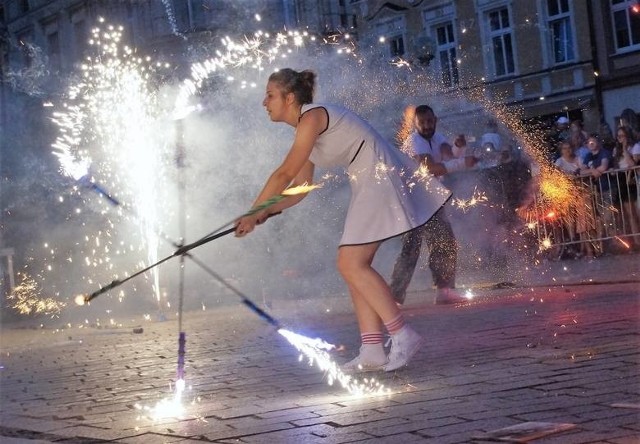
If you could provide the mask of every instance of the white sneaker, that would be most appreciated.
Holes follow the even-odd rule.
[[[376,350],[373,353],[371,349],[367,349],[365,345],[360,347],[360,352],[357,357],[341,366],[341,370],[346,374],[350,374],[370,372],[381,371],[383,367],[388,361],[387,357],[384,353],[384,350],[380,344],[380,351]]]
[[[382,368],[387,372],[395,370],[406,365],[422,346],[424,341],[422,337],[409,326],[404,326],[399,332],[392,336],[392,344],[388,359],[389,362]]]

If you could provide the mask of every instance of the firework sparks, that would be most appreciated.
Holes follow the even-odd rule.
[[[547,216],[550,212],[554,213],[553,217],[559,216],[566,217],[575,213],[575,200],[580,194],[580,188],[573,179],[566,174],[554,168],[543,168],[540,183],[540,195],[542,200],[546,207],[553,208],[544,215]]]
[[[135,408],[144,412],[144,415],[153,421],[156,422],[166,419],[174,418],[179,419],[184,419],[187,414],[187,409],[183,403],[183,397],[186,386],[184,379],[177,379],[175,386],[175,391],[172,396],[160,400],[153,406],[146,406],[139,404],[135,404]]]
[[[539,247],[541,251],[550,249],[553,245],[553,242],[551,238],[550,237],[546,237],[541,240]]]
[[[302,360],[306,357],[310,366],[316,365],[321,370],[325,372],[327,376],[327,381],[329,385],[333,385],[336,381],[352,395],[356,396],[379,395],[389,395],[390,391],[373,378],[360,381],[349,375],[344,374],[337,364],[333,361],[328,351],[335,349],[335,346],[320,339],[312,339],[285,329],[279,329],[278,332],[284,337],[301,353],[300,360]]]
[[[406,149],[405,142],[410,135],[414,130],[415,106],[411,105],[406,107],[403,113],[403,117],[401,123],[397,132],[396,131],[395,139],[398,145],[404,149]]]
[[[255,73],[260,73],[264,71],[266,65],[274,63],[279,60],[286,59],[300,48],[312,42],[318,42],[317,38],[306,31],[291,30],[273,35],[262,31],[257,31],[251,36],[246,36],[239,41],[226,37],[221,40],[223,48],[216,51],[216,57],[210,58],[204,61],[196,63],[191,66],[191,76],[183,81],[175,103],[176,113],[181,114],[183,109],[191,107],[190,100],[202,87],[206,80],[214,74],[238,68],[246,68]],[[353,44],[348,34],[336,34],[322,38],[321,43],[335,47],[335,54],[351,56],[356,57]],[[258,85],[254,80],[243,78],[228,74],[225,79],[229,82],[237,83],[242,90],[247,87],[254,88]]]
[[[91,269],[81,278],[90,283],[95,280],[92,274],[113,269],[112,256],[146,251],[148,261],[157,261],[158,239],[157,205],[163,201],[157,185],[162,182],[164,167],[162,163],[164,142],[157,129],[157,122],[166,117],[158,103],[157,92],[152,81],[159,68],[167,66],[152,62],[150,58],[138,56],[134,50],[122,44],[123,28],[105,24],[100,18],[101,25],[92,30],[92,37],[89,42],[95,53],[85,59],[80,80],[70,85],[67,99],[52,114],[52,121],[59,127],[59,134],[52,146],[54,155],[58,158],[62,174],[76,180],[76,191],[86,188],[94,189],[112,205],[119,206],[119,201],[97,184],[97,179],[136,206],[136,214],[145,215],[132,220],[144,234],[138,245],[120,240],[116,225],[124,220],[131,220],[121,210],[111,215],[114,219],[103,221],[109,228],[97,230],[97,234],[85,235],[86,244],[83,248],[85,266]],[[152,289],[159,303],[159,273],[154,269],[150,276]],[[109,209],[103,207],[99,213],[105,217]],[[78,207],[76,214],[83,213]]]
[[[315,189],[322,187],[322,184],[316,184],[312,185],[304,184],[302,185],[285,189],[281,194],[273,196],[272,197],[257,205],[247,212],[243,216],[251,215],[270,207],[283,200],[288,197],[308,193]]]
[[[411,63],[408,61],[399,57],[389,62],[394,66],[400,68],[405,67],[411,70]]]
[[[273,38],[269,34],[258,32],[253,36],[238,42],[228,38],[221,39],[224,49],[217,52],[217,57],[191,66],[191,79],[185,80],[175,104],[174,116],[183,116],[194,109],[194,105],[187,103],[212,73],[228,71],[232,68],[246,67],[258,73],[264,70],[265,64],[284,59],[296,49],[304,45],[307,40],[313,41],[314,37],[302,32],[292,31],[278,34]],[[71,177],[77,178],[85,176],[94,162],[88,152],[80,149],[83,144],[81,134],[85,119],[95,110],[104,105],[95,100],[90,104],[82,104],[76,107],[68,106],[66,115],[56,114],[55,117],[61,122],[68,122],[60,126],[66,129],[54,148],[59,149],[62,168]],[[486,196],[475,192],[468,200],[458,200],[458,205],[463,211],[486,200]],[[227,72],[225,77],[230,83],[234,83],[243,88],[254,88],[257,82],[240,78],[241,74],[237,75]],[[87,266],[97,267],[106,266],[112,267],[110,260],[96,259],[94,255],[87,255]],[[98,245],[106,245],[113,250],[119,249],[108,240],[96,236],[87,240]],[[351,53],[350,48],[341,46],[336,38],[324,43],[338,45],[336,53]],[[126,181],[116,176],[118,172],[111,168],[106,173],[98,172],[106,177],[117,178],[117,184],[121,185]],[[135,51],[127,50],[126,53],[130,60],[142,60],[134,55]],[[380,100],[374,93],[366,98],[379,104]],[[341,381],[348,376],[330,376],[331,381]],[[118,128],[118,133],[129,132],[128,127]],[[110,129],[97,131],[98,135],[104,136]],[[92,80],[93,74],[85,74],[86,81]],[[141,205],[140,214],[147,214],[146,209]],[[392,90],[386,89],[387,95],[394,95]],[[314,363],[321,362],[312,354]],[[107,99],[104,103],[113,104],[113,100]],[[140,141],[144,139],[136,136],[133,140]],[[143,128],[145,122],[135,124]],[[309,347],[315,351],[316,345]],[[322,363],[331,367],[336,365]],[[129,246],[132,251],[137,247]],[[368,80],[374,84],[377,80]],[[130,92],[137,93],[134,88]]]
[[[285,189],[282,194],[286,196],[292,196],[300,194],[305,194],[310,192],[315,189],[321,188],[323,184],[312,184],[310,185],[305,183],[305,184],[298,186]]]
[[[25,274],[22,274],[22,280],[20,284],[15,287],[7,297],[9,307],[15,310],[22,315],[33,315],[42,314],[46,315],[57,316],[66,305],[66,304],[49,297],[41,297],[42,289],[33,278]]]
[[[618,236],[615,236],[615,239],[621,243],[625,248],[630,249],[630,244]]]
[[[470,208],[489,201],[485,193],[477,190],[475,187],[472,196],[468,199],[462,199],[458,198],[454,199],[453,203],[456,207],[465,212]]]

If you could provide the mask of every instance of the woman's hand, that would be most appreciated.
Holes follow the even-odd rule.
[[[235,237],[242,237],[248,234],[254,230],[255,226],[261,224],[267,220],[270,214],[267,210],[263,210],[254,214],[247,216],[241,218],[236,221]]]

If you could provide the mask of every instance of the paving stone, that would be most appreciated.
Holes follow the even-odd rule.
[[[187,339],[185,366],[188,389],[182,399],[188,413],[184,417],[155,420],[135,406],[153,407],[159,400],[169,398],[176,373],[177,321],[143,323],[144,335],[132,335],[130,329],[60,329],[55,333],[48,327],[22,333],[2,324],[3,339],[7,328],[12,341],[9,352],[0,355],[0,395],[2,403],[0,429],[13,427],[26,436],[69,436],[130,443],[173,442],[339,443],[354,442],[421,442],[446,443],[469,442],[474,434],[528,421],[574,422],[579,428],[540,440],[544,442],[632,442],[640,433],[638,410],[609,407],[613,402],[640,402],[640,351],[638,347],[640,298],[637,284],[620,284],[603,286],[574,286],[571,290],[535,288],[486,295],[468,306],[444,307],[414,302],[406,310],[408,320],[430,340],[409,367],[396,372],[373,375],[392,391],[389,395],[356,398],[337,386],[327,386],[325,374],[298,359],[298,352],[271,328],[247,314],[243,307],[223,307],[205,312],[185,312]],[[346,299],[340,312],[309,312],[304,304],[297,302],[290,313],[284,304],[279,308],[281,317],[292,319],[292,326],[347,346],[347,351],[333,355],[337,362],[345,362],[357,348],[358,331]]]

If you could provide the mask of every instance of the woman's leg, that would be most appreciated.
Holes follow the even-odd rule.
[[[381,322],[388,322],[396,318],[401,313],[393,298],[389,287],[382,277],[371,265],[376,252],[380,246],[380,242],[370,244],[341,246],[338,251],[337,266],[340,273],[347,284],[349,289],[361,332],[366,332],[381,328]]]
[[[404,325],[403,316],[394,300],[390,289],[380,274],[372,268],[371,264],[380,243],[340,247],[337,260],[338,269],[348,285],[358,320],[360,331],[363,338],[370,332],[380,329],[382,322],[391,335],[392,345],[387,362],[382,368],[386,371],[395,370],[407,364],[422,345],[422,338],[409,327]],[[352,368],[368,360],[362,348],[361,355],[346,365]]]
[[[383,321],[374,308],[367,300],[366,296],[359,290],[360,286],[354,283],[362,273],[367,273],[367,269],[371,268],[371,263],[378,245],[370,245],[369,248],[349,247],[341,247],[338,254],[338,268],[347,283],[358,322],[361,338],[361,344],[360,351],[357,357],[342,366],[343,371],[348,373],[374,371],[382,370],[387,361],[387,357],[383,345]],[[350,251],[355,248],[355,253]],[[348,250],[345,254],[344,248]]]

